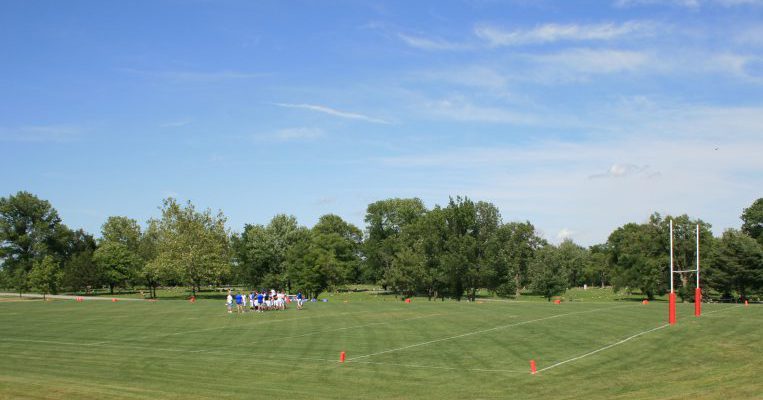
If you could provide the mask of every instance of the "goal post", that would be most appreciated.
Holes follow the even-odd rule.
[[[696,276],[696,279],[694,315],[698,318],[701,314],[701,305],[702,295],[700,285],[700,250],[699,246],[700,232],[700,227],[698,223],[696,226],[696,269],[676,271],[674,268],[674,251],[673,228],[673,221],[671,218],[670,223],[670,282],[669,305],[669,312],[668,321],[670,325],[676,324],[676,297],[674,283],[674,273],[681,273],[694,272]]]

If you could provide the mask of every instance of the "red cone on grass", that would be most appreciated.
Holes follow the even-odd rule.
[[[346,357],[346,353],[343,351],[341,352],[340,353],[340,362],[345,362]]]
[[[537,373],[536,363],[535,360],[530,360],[530,370],[533,375]]]

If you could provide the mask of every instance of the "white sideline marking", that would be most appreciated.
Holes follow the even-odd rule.
[[[621,306],[598,308],[593,310],[565,313],[511,324],[498,326],[492,328],[475,331],[453,336],[433,340],[401,347],[355,357],[347,359],[350,361],[407,349],[417,347],[424,346],[430,344],[459,338],[506,328],[537,322],[569,315],[594,312],[599,311],[625,307],[635,307],[635,305],[625,305]]]
[[[25,342],[36,343],[55,344],[59,345],[82,346],[99,346],[109,342],[104,341],[100,342],[88,343],[80,343],[68,342],[45,340],[24,339],[6,338],[0,338],[0,341]]]
[[[669,324],[665,324],[636,334],[629,337],[595,350],[573,358],[553,364],[547,367],[538,370],[537,372],[542,372],[556,367],[570,362],[575,361],[608,349],[618,345],[626,342],[637,337],[669,326]]]
[[[626,342],[637,337],[669,326],[669,324],[665,324],[655,328],[644,331],[636,334],[624,339],[601,348],[573,358],[553,364],[547,367],[538,370],[537,372],[540,372],[551,369],[569,362],[575,361],[608,349],[618,345]],[[710,314],[718,312],[724,311],[735,308],[741,307],[741,305],[737,305],[732,307],[724,308],[704,313],[705,314]]]
[[[736,308],[743,307],[743,305],[736,305],[731,307],[723,308],[707,312],[702,312],[702,315],[715,313],[718,312]]]

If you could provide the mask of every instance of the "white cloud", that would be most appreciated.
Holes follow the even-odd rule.
[[[509,31],[490,25],[478,25],[473,32],[480,38],[484,40],[491,46],[516,46],[536,44],[542,44],[563,41],[606,41],[636,34],[642,35],[653,32],[653,24],[631,21],[620,24],[610,23],[583,25],[575,24],[549,24],[541,25],[529,30],[515,30]]]
[[[572,239],[572,238],[575,233],[575,232],[566,228],[562,228],[557,234],[557,240],[561,242],[565,240],[566,239]]]
[[[607,178],[621,178],[639,176],[639,177],[654,178],[658,177],[661,174],[657,171],[650,171],[650,167],[647,165],[638,165],[627,163],[613,163],[606,172],[598,174],[591,175],[590,179]]]
[[[390,122],[379,118],[376,118],[361,114],[337,110],[329,107],[319,105],[307,104],[274,103],[273,104],[280,107],[305,109],[347,119],[360,120],[373,123],[384,124],[390,124]]]

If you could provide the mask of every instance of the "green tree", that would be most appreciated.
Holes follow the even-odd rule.
[[[534,293],[543,295],[549,302],[553,296],[557,296],[563,294],[566,290],[568,286],[568,270],[566,272],[564,256],[559,249],[551,245],[547,245],[537,250],[535,258],[531,261],[530,268],[531,289]]]
[[[743,232],[756,240],[763,246],[763,198],[759,198],[749,207],[744,209],[741,218],[743,220],[743,224],[741,228],[742,232]]]
[[[560,254],[560,258],[563,265],[563,270],[566,272],[567,280],[569,287],[575,287],[582,286],[585,281],[585,269],[589,261],[589,254],[587,249],[574,243],[571,239],[566,239],[558,246],[557,250]]]
[[[300,228],[295,217],[281,214],[273,217],[267,226],[246,224],[243,234],[233,237],[233,247],[237,265],[236,271],[241,279],[255,287],[261,285],[276,288],[290,290],[291,284],[287,262],[287,254],[298,238]]]
[[[109,241],[104,241],[93,254],[93,260],[100,270],[105,283],[109,286],[112,295],[115,287],[126,287],[128,282],[136,277],[142,266],[142,261],[136,253],[130,249],[125,244]]]
[[[40,261],[35,263],[28,276],[29,285],[43,293],[44,300],[46,299],[46,295],[50,293],[57,294],[57,290],[62,278],[62,274],[60,266],[52,256],[46,256]]]
[[[140,237],[138,248],[138,254],[141,259],[142,266],[139,272],[149,290],[149,295],[152,299],[156,297],[156,289],[162,278],[161,271],[157,268],[157,264],[154,262],[157,256],[158,238],[159,238],[158,223],[156,220],[149,220],[147,228]]]
[[[65,258],[67,239],[71,233],[67,227],[63,225],[57,212],[48,201],[42,200],[28,192],[20,191],[16,195],[0,198],[0,261],[2,261],[0,273],[4,274],[17,290],[23,291],[27,285],[26,278],[34,265],[49,256],[59,259]]]
[[[72,237],[69,244],[69,255],[64,263],[63,268],[62,286],[69,288],[77,291],[98,286],[102,283],[103,279],[102,272],[93,259],[93,255],[97,247],[96,242],[92,235],[88,234],[80,229],[73,233]]]
[[[156,257],[152,262],[152,270],[166,279],[176,279],[191,286],[194,295],[201,285],[210,282],[220,282],[226,275],[230,274],[231,260],[229,235],[225,225],[226,219],[222,212],[213,215],[209,209],[202,212],[197,211],[190,201],[183,207],[174,198],[167,198],[163,203],[161,219],[156,222],[157,229]]]
[[[427,212],[426,208],[421,200],[417,198],[402,199],[397,198],[378,201],[368,205],[365,218],[367,238],[364,243],[365,267],[361,280],[375,282],[384,282],[385,271],[391,268],[397,249],[400,236],[406,227],[413,224]]]
[[[536,234],[534,226],[528,221],[526,222],[512,222],[501,225],[497,230],[488,248],[492,262],[492,266],[487,284],[488,288],[495,291],[500,297],[519,296],[521,289],[529,285],[529,266],[534,257],[537,250],[547,243]]]
[[[599,285],[603,288],[610,283],[611,275],[611,270],[609,262],[609,250],[606,244],[599,244],[589,247],[589,256],[583,272],[585,283],[592,285]]]
[[[710,266],[706,271],[705,278],[711,287],[730,298],[733,290],[744,299],[752,291],[763,289],[763,248],[752,238],[738,230],[730,229],[724,232],[714,252]]]

